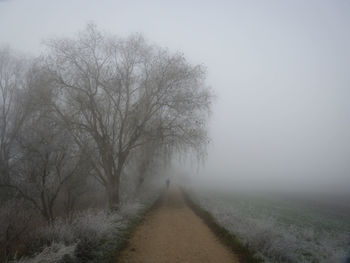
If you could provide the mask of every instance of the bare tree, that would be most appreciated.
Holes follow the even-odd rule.
[[[96,177],[106,190],[110,209],[119,205],[120,178],[132,152],[139,147],[151,141],[158,141],[168,152],[190,148],[198,149],[207,142],[205,123],[210,108],[211,94],[204,82],[205,73],[202,67],[189,64],[182,54],[172,54],[166,50],[147,44],[141,36],[137,35],[124,39],[119,39],[99,32],[94,25],[88,25],[85,31],[79,34],[76,39],[62,39],[54,40],[49,43],[50,51],[46,59],[48,72],[54,81],[56,89],[60,91],[60,98],[54,106],[59,116],[63,119],[78,145],[85,148],[89,147],[91,164],[93,165]]]
[[[64,185],[62,193],[62,202],[66,218],[70,221],[73,219],[74,213],[76,210],[80,200],[87,194],[94,197],[94,190],[88,183],[88,179],[93,179],[88,177],[91,171],[91,168],[87,160],[89,160],[84,158],[79,173],[76,173],[75,176],[70,177]]]
[[[26,208],[26,204],[24,200],[13,199],[0,203],[0,262],[8,262],[11,257],[13,257],[14,252],[19,243],[23,242],[24,236],[30,232],[30,222],[31,224],[33,214],[32,211]]]
[[[51,105],[54,104],[55,95],[51,89],[47,78],[36,64],[33,62],[26,72],[26,76],[22,79],[24,88],[21,89],[20,97],[8,97],[7,93],[3,93],[6,99],[3,108],[13,112],[12,116],[4,114],[6,118],[5,129],[10,124],[14,123],[10,130],[5,130],[3,137],[6,139],[3,148],[3,152],[13,154],[2,159],[4,164],[16,161],[16,167],[12,169],[7,168],[8,179],[1,182],[2,189],[9,189],[13,193],[13,197],[21,197],[28,201],[32,206],[36,210],[51,224],[55,218],[54,211],[54,207],[58,197],[64,185],[68,183],[70,179],[78,174],[86,172],[88,174],[88,165],[85,165],[83,155],[80,148],[76,144],[60,119],[56,118],[56,112],[53,111]],[[15,85],[7,85],[7,87],[14,89]]]
[[[26,117],[30,111],[28,101],[26,101],[25,76],[26,70],[24,60],[15,55],[9,48],[1,48],[0,51],[0,183],[8,183],[10,179],[11,170],[16,160],[17,155],[16,144],[16,138],[21,128]]]
[[[20,195],[32,203],[34,208],[38,210],[48,223],[52,223],[55,218],[54,209],[57,199],[65,184],[67,184],[71,178],[85,171],[82,166],[82,158],[79,154],[80,149],[75,149],[70,136],[59,123],[46,112],[42,112],[32,117],[25,126],[25,134],[20,138],[20,142],[22,150],[21,167],[17,182],[12,182],[12,187],[17,190]]]

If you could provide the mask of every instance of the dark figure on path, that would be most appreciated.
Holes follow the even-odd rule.
[[[166,186],[168,190],[170,183],[170,179],[167,179],[166,182]]]

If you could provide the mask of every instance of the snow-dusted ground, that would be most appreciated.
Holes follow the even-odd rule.
[[[123,237],[123,232],[126,228],[131,220],[138,216],[144,207],[137,203],[133,203],[124,207],[118,212],[111,213],[107,211],[99,210],[88,210],[81,213],[74,218],[73,222],[66,222],[63,220],[57,220],[52,227],[43,227],[38,229],[36,235],[36,239],[45,240],[48,244],[42,248],[43,249],[33,257],[29,258],[22,258],[17,262],[24,263],[35,263],[39,262],[44,263],[55,263],[60,261],[64,256],[69,257],[74,260],[78,248],[83,251],[77,253],[85,253],[85,249],[87,250],[100,245],[104,241],[121,238]]]
[[[106,210],[87,210],[76,215],[72,222],[61,220],[56,220],[53,226],[42,227],[36,230],[32,241],[42,240],[40,242],[46,244],[32,257],[22,258],[12,263],[46,263],[81,262],[103,262],[106,257],[105,253],[115,253],[115,249],[122,241],[125,235],[125,231],[130,223],[141,215],[145,209],[155,202],[159,195],[161,189],[154,189],[154,191],[141,195],[138,199],[143,201],[133,201],[123,205],[119,211],[113,213]]]
[[[237,237],[261,258],[266,262],[290,262],[301,263],[306,262],[335,263],[346,262],[346,258],[350,250],[350,222],[343,218],[330,218],[305,207],[300,207],[296,204],[292,205],[291,203],[279,201],[274,201],[257,197],[251,197],[211,192],[200,190],[190,190],[191,197],[195,203],[212,214],[216,221]]]

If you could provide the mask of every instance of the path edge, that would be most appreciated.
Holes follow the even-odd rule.
[[[238,258],[240,263],[261,263],[264,261],[256,257],[254,252],[245,245],[240,242],[236,236],[231,233],[217,222],[213,216],[208,211],[204,209],[194,202],[184,188],[181,187],[180,189],[186,203],[196,215],[202,219],[202,220],[222,243],[232,251]]]
[[[116,263],[120,262],[120,256],[121,252],[125,250],[128,247],[130,238],[134,233],[137,227],[144,221],[148,214],[149,214],[158,208],[161,204],[163,198],[165,194],[165,191],[162,191],[159,195],[157,199],[153,202],[153,204],[146,208],[142,212],[141,214],[134,219],[128,224],[123,235],[122,240],[118,246],[117,246],[114,254],[108,262],[111,263]]]

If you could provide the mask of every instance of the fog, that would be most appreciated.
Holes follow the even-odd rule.
[[[81,0],[43,1],[8,0],[0,2],[0,45],[8,45],[25,53],[38,54],[43,50],[42,41],[54,37],[70,36],[82,29],[87,22],[94,21],[101,29],[124,36],[134,32],[139,32],[152,42],[184,53],[191,62],[203,64],[207,68],[208,82],[216,96],[209,125],[210,141],[206,160],[200,168],[190,166],[186,169],[193,179],[233,187],[256,189],[297,189],[330,191],[334,190],[348,192],[350,185],[350,106],[349,102],[350,88],[350,2],[346,1],[155,1],[89,1]]]

